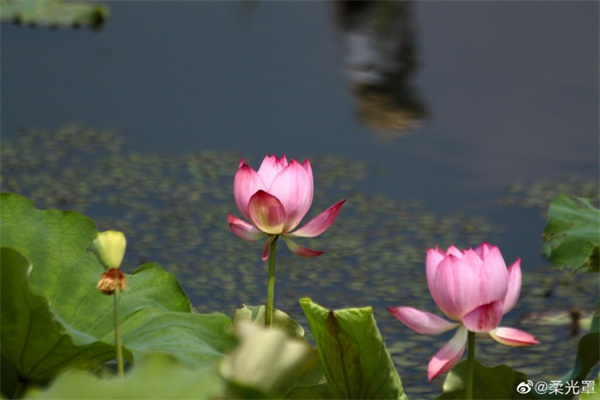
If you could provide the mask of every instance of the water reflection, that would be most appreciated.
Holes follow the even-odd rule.
[[[400,137],[418,126],[428,115],[427,106],[417,93],[412,81],[418,66],[415,41],[414,6],[413,1],[341,1],[331,3],[335,11],[337,26],[341,36],[348,77],[352,84],[352,92],[357,108],[357,117],[361,123],[374,130],[382,138]]]

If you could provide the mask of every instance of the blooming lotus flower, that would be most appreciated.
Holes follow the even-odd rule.
[[[467,339],[467,332],[486,332],[496,341],[509,346],[524,346],[539,343],[536,339],[528,333],[512,328],[499,326],[503,315],[512,309],[516,303],[520,293],[522,277],[519,258],[508,269],[498,247],[484,243],[476,248],[462,251],[451,245],[445,253],[437,248],[428,250],[426,261],[426,273],[429,290],[435,302],[445,315],[456,322],[450,322],[436,315],[410,307],[388,307],[389,311],[408,327],[420,333],[432,335],[458,328],[454,337],[439,350],[429,362],[428,377],[430,381],[439,375],[451,369],[459,360],[464,352]]]
[[[244,240],[256,241],[266,236],[270,236],[263,249],[262,258],[263,262],[269,257],[270,245],[273,239],[279,235],[283,237],[289,249],[295,254],[306,257],[320,256],[323,252],[302,247],[291,240],[290,237],[315,237],[326,231],[336,218],[345,198],[319,214],[302,227],[293,232],[309,209],[313,198],[313,179],[312,170],[308,159],[301,164],[293,159],[288,163],[285,155],[279,158],[274,155],[265,157],[258,171],[251,168],[242,159],[234,179],[234,198],[239,211],[253,223],[251,224],[229,213],[228,222],[232,232]]]

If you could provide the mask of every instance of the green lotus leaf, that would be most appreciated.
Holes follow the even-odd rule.
[[[59,0],[0,0],[0,20],[4,22],[9,22],[13,21],[21,24],[28,25],[55,27],[66,27],[89,26],[93,28],[99,28],[108,17],[109,11],[107,7],[99,5],[84,3],[70,2]]]
[[[77,370],[70,370],[60,376],[46,389],[36,389],[28,391],[24,398],[29,399],[171,399],[216,399],[223,389],[223,382],[217,374],[215,363],[211,363],[199,368],[190,368],[175,358],[164,354],[150,354],[141,358],[139,362],[122,378],[115,377],[101,378],[85,371]]]
[[[78,357],[80,362],[103,362],[112,358],[115,351],[108,351],[114,342],[114,298],[102,294],[96,290],[96,283],[105,270],[94,254],[88,250],[97,232],[94,222],[79,213],[54,210],[38,211],[30,201],[20,195],[4,193],[0,195],[0,244],[17,252],[30,264],[21,296],[29,296],[36,301],[31,303],[34,311],[41,303],[48,310],[44,314],[33,313],[31,322],[20,319],[16,326],[2,324],[4,354],[5,328],[19,332],[29,329],[31,338],[12,348],[12,366],[23,381],[43,381],[56,374]],[[132,361],[144,354],[157,351],[167,353],[192,366],[198,366],[223,354],[230,346],[232,341],[228,333],[231,322],[225,314],[199,314],[194,312],[187,297],[173,275],[166,272],[157,264],[145,264],[127,278],[128,289],[121,295],[122,336],[126,357]],[[36,347],[48,350],[37,354],[46,354],[47,365],[43,377],[30,371],[40,371],[39,360],[25,357]],[[65,335],[61,342],[67,341],[77,348],[83,346],[92,346],[94,351],[67,351],[55,346],[57,335]],[[2,274],[17,274],[24,268],[15,255],[11,257],[12,263],[2,263]],[[16,300],[3,297],[2,315],[13,307]],[[50,322],[53,323],[55,333],[47,333]]]
[[[328,310],[314,303],[310,299],[304,298],[299,301],[306,315],[312,332],[317,342],[317,347],[323,370],[329,389],[330,398],[407,399],[400,378],[396,371],[389,353],[386,348],[373,316],[371,307],[345,309],[333,311]]]
[[[575,272],[582,270],[590,272],[598,272],[600,268],[600,259],[599,255],[600,243],[599,229],[600,225],[600,210],[591,204],[590,200],[581,198],[572,198],[566,195],[560,195],[550,203],[548,221],[543,232],[543,246],[542,251],[552,264],[564,270]]]
[[[28,260],[15,250],[3,247],[0,251],[0,257],[2,262],[1,275],[1,336],[2,340],[1,351],[3,362],[3,368],[11,368],[23,380],[38,383],[46,382],[66,366],[88,366],[97,362],[113,358],[115,353],[114,346],[98,341],[82,344],[83,340],[77,340],[81,344],[76,344],[72,335],[66,333],[61,324],[55,319],[49,303],[46,299],[31,292],[28,287],[28,277],[34,268]],[[12,397],[12,390],[8,389],[4,380],[2,380],[3,394]]]
[[[527,386],[528,379],[525,374],[515,371],[506,365],[501,365],[491,368],[485,366],[476,360],[474,360],[473,393],[473,398],[482,400],[513,399],[535,399],[534,393],[531,386]],[[436,399],[465,399],[466,393],[467,360],[463,360],[450,370],[443,384],[443,393]]]

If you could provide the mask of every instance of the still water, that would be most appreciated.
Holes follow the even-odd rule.
[[[265,154],[282,154],[299,159],[327,160],[340,156],[346,164],[360,163],[361,175],[347,195],[349,214],[354,192],[398,202],[417,201],[437,216],[460,214],[484,218],[502,230],[490,239],[499,244],[508,263],[521,256],[524,270],[533,270],[546,264],[539,254],[541,232],[544,224],[543,208],[507,207],[499,206],[517,182],[527,189],[539,182],[599,182],[598,112],[599,6],[597,2],[438,2],[365,3],[323,2],[146,2],[107,2],[112,14],[101,30],[50,30],[2,24],[2,38],[2,142],[14,140],[20,127],[53,130],[72,122],[116,132],[127,140],[131,150],[144,156],[170,159],[205,150],[236,155],[231,158],[230,179],[220,182],[229,192],[239,156],[257,167]],[[405,383],[423,384],[424,376],[404,379],[411,368],[420,370],[444,338],[430,338],[415,357],[402,358],[402,347],[391,345]],[[334,278],[341,288],[331,296],[348,307],[365,305],[364,288],[352,273]],[[390,344],[400,337],[420,338],[382,314],[376,316]],[[368,304],[384,307],[408,299],[394,292],[384,299],[371,295]],[[311,288],[285,282],[284,274],[280,291],[295,299]],[[566,294],[536,308],[536,312],[555,307],[573,308]],[[229,312],[231,304],[243,302],[235,293],[212,301]],[[344,208],[340,217],[341,229],[351,228],[367,237],[373,236],[372,225],[343,226]],[[395,276],[392,268],[376,272],[394,284],[401,288],[406,276]],[[318,279],[319,259],[298,279]],[[257,253],[249,262],[259,269],[258,248],[245,244],[244,251]],[[509,322],[514,325],[521,316],[531,311],[526,304]],[[225,199],[224,212],[237,212],[232,199]],[[314,199],[326,207],[339,197]],[[190,288],[195,304],[205,298]],[[328,244],[326,235],[313,247],[322,248]],[[542,289],[536,278],[530,282],[531,290]],[[347,174],[358,174],[358,168],[348,168]],[[551,370],[532,372],[560,375]],[[564,279],[559,273],[549,279]]]

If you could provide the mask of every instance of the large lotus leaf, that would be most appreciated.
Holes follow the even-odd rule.
[[[303,366],[304,370],[298,376],[296,380],[290,380],[281,388],[282,398],[289,399],[326,399],[330,397],[328,385],[325,377],[323,371],[317,350],[313,348],[310,350],[314,353],[311,357],[310,362]]]
[[[27,280],[32,267],[29,261],[16,251],[9,248],[0,248],[0,258],[2,263],[1,274],[1,350],[4,368],[12,368],[22,379],[32,382],[45,382],[55,375],[61,368],[73,365],[89,365],[98,360],[102,361],[114,357],[114,346],[97,341],[86,345],[77,345],[55,319],[48,303],[43,297],[35,295],[29,290]],[[2,380],[3,393],[9,396],[13,393],[4,385],[10,383]]]
[[[77,347],[98,342],[113,343],[113,299],[98,292],[95,287],[104,269],[94,254],[88,250],[97,231],[93,221],[79,213],[54,210],[37,210],[30,201],[19,195],[3,193],[0,198],[0,242],[2,246],[10,247],[22,254],[33,266],[28,276],[28,289],[35,295],[43,298],[49,306],[54,318]],[[192,364],[197,365],[224,352],[231,343],[226,331],[230,325],[230,319],[223,314],[202,315],[193,312],[188,299],[173,275],[166,272],[157,264],[146,264],[131,275],[127,275],[128,290],[121,295],[121,305],[123,346],[135,356],[150,351],[162,351],[176,356]]]
[[[600,210],[592,205],[589,200],[581,198],[573,199],[566,195],[560,195],[553,200],[549,207],[549,218],[543,232],[543,238],[544,244],[542,249],[545,256],[549,258],[550,262],[559,268],[575,272],[581,269],[598,273],[600,266],[599,250],[600,246]]]
[[[474,363],[474,375],[473,398],[482,400],[513,399],[535,399],[531,386],[526,385],[528,381],[526,375],[515,371],[506,365],[501,365],[491,368],[486,367],[475,360]],[[466,389],[467,361],[465,360],[455,366],[448,374],[443,385],[443,393],[436,399],[466,399]]]
[[[579,340],[574,364],[572,369],[564,376],[555,381],[559,381],[561,386],[564,387],[570,382],[581,382],[589,379],[588,376],[600,360],[600,340],[599,319],[598,310],[596,310],[591,322],[591,331],[585,335]],[[537,397],[545,399],[568,399],[573,397],[573,393],[568,393],[565,391],[561,394],[543,394]]]
[[[60,376],[45,390],[35,389],[26,393],[25,399],[174,399],[213,399],[223,392],[223,383],[217,373],[214,362],[197,369],[191,369],[172,357],[162,354],[152,354],[144,357],[122,378],[115,377],[109,378],[101,378],[86,372],[78,370],[70,370]]]
[[[589,383],[589,389],[587,389],[587,388],[582,391],[580,396],[580,400],[600,400],[600,390],[597,389],[600,388],[600,372],[598,377],[590,382]]]
[[[329,389],[330,398],[406,399],[402,384],[376,324],[370,307],[346,309],[331,311],[319,306],[305,297],[300,303],[306,315],[312,332],[316,340],[320,359]]]
[[[64,27],[89,26],[96,28],[100,27],[109,14],[108,7],[92,4],[69,2],[58,0],[0,0],[0,21],[7,22],[13,21],[26,25],[57,27],[57,26]]]

